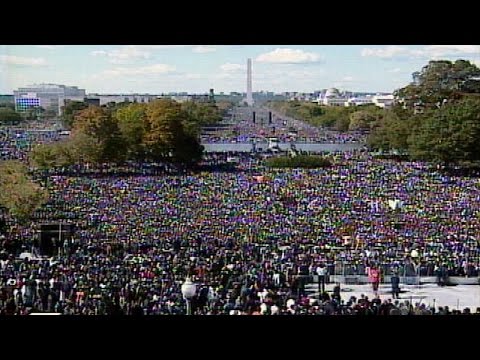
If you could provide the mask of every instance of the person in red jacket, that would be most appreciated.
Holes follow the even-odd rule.
[[[375,266],[370,267],[368,273],[369,279],[372,284],[373,291],[374,291],[376,297],[378,295],[378,291],[380,280],[380,271],[378,267],[374,265]]]

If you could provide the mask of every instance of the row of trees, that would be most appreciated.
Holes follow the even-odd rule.
[[[214,104],[189,102],[181,103],[166,99],[162,99],[147,103],[137,103],[123,104],[113,107],[86,106],[82,103],[70,102],[64,112],[64,121],[72,131],[69,139],[52,144],[38,146],[33,149],[31,157],[34,165],[40,168],[49,168],[53,166],[65,166],[80,162],[97,163],[121,163],[127,160],[142,161],[167,161],[189,165],[199,161],[203,150],[199,142],[199,133],[202,126],[220,121],[224,110]]]
[[[310,103],[301,103],[297,101],[283,102],[271,102],[269,106],[289,116],[295,117],[316,126],[344,131],[351,130],[363,130],[369,133],[367,143],[372,150],[395,150],[401,153],[407,153],[413,159],[446,163],[455,163],[480,160],[480,68],[466,60],[449,61],[439,60],[430,62],[419,71],[414,73],[412,83],[394,92],[397,104],[390,109],[381,109],[372,105],[353,107],[325,107]]]
[[[22,116],[17,111],[16,113],[15,109],[8,106],[0,106],[0,125],[15,125],[19,123],[23,120]]]
[[[441,60],[442,61],[431,61],[419,72],[413,74],[413,82],[407,86],[395,92],[399,104],[372,123],[372,131],[368,139],[368,145],[373,149],[394,150],[408,153],[412,159],[439,162],[446,164],[480,160],[480,69],[468,61],[458,60],[454,62]]]
[[[374,121],[381,117],[386,111],[373,105],[364,105],[356,107],[332,107],[322,106],[315,103],[301,102],[296,100],[294,101],[280,101],[267,103],[267,106],[288,116],[296,118],[315,126],[344,132],[348,131],[365,130],[370,129]]]

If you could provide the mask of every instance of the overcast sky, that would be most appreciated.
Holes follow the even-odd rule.
[[[140,93],[185,92],[204,93],[214,87],[215,92],[246,91],[246,58],[253,58],[253,90],[312,92],[323,88],[336,87],[342,90],[390,92],[409,83],[411,79],[411,73],[419,70],[432,59],[468,59],[480,66],[480,45],[420,45],[410,46],[388,45],[368,46],[356,45],[300,46],[254,45],[250,46],[182,45],[75,45],[65,46],[41,45],[22,46],[0,45],[0,93],[8,94],[18,87],[36,83],[53,83],[77,86],[86,89],[87,93]]]

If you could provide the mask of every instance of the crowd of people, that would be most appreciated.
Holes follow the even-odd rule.
[[[286,119],[277,115],[273,115],[270,122],[267,110],[258,111],[255,122],[252,117],[252,111],[244,111],[232,115],[233,119],[229,122],[229,126],[223,126],[219,127],[213,131],[204,131],[201,137],[203,143],[249,143],[255,141],[261,141],[266,138],[275,137],[281,142],[313,143],[336,144],[340,144],[365,143],[367,134],[355,131],[344,132],[322,129],[290,118]]]
[[[448,270],[450,276],[478,276],[480,252],[477,236],[480,232],[480,189],[476,178],[448,177],[422,163],[375,159],[365,152],[334,154],[332,168],[312,170],[277,170],[265,168],[260,158],[238,154],[239,162],[235,171],[181,171],[135,166],[130,172],[117,168],[87,169],[91,175],[80,177],[75,169],[64,169],[58,174],[49,176],[50,201],[34,215],[33,224],[22,225],[10,220],[7,238],[17,245],[16,255],[29,250],[41,223],[62,221],[76,225],[73,236],[63,240],[50,260],[21,259],[3,253],[0,272],[2,295],[0,309],[7,313],[25,313],[29,311],[59,312],[66,314],[96,314],[115,313],[176,314],[185,313],[185,304],[180,288],[187,276],[199,285],[193,311],[200,314],[260,313],[292,313],[298,314],[378,312],[383,304],[378,298],[367,306],[328,298],[315,306],[304,291],[300,274],[313,274],[318,264],[323,264],[330,274],[366,274],[373,265],[380,268],[384,277],[396,271],[409,275],[435,275],[440,267]],[[393,209],[388,203],[395,198],[403,205]],[[210,158],[210,165],[220,161],[223,155]]]
[[[185,314],[186,308],[180,287],[188,276],[198,285],[192,304],[193,314],[306,314],[457,314],[460,310],[438,309],[397,299],[381,299],[374,288],[372,300],[367,297],[343,299],[338,285],[330,295],[322,286],[317,297],[307,296],[304,283],[314,275],[321,275],[326,282],[330,275],[372,275],[372,269],[379,269],[375,282],[392,275],[409,276],[455,276],[478,277],[480,269],[480,189],[478,178],[446,174],[427,164],[376,158],[364,150],[331,154],[333,167],[313,170],[272,169],[265,166],[261,156],[249,153],[227,154],[207,154],[203,164],[195,170],[180,169],[163,164],[80,165],[35,175],[49,188],[50,201],[35,213],[30,224],[19,223],[2,210],[2,215],[6,220],[0,255],[0,314],[26,314],[37,312],[90,315],[113,314]],[[24,131],[17,129],[1,129],[2,159],[17,158],[24,161],[33,143],[58,140],[58,133]],[[54,253],[46,257],[20,255],[38,251],[40,224],[61,222],[74,225],[73,233],[54,239]],[[246,139],[260,129],[245,121],[237,130]]]
[[[51,142],[60,140],[62,137],[61,132],[50,124],[29,124],[29,126],[7,127],[0,127],[0,160],[18,160],[26,162],[28,158],[28,155],[34,145],[38,144]]]

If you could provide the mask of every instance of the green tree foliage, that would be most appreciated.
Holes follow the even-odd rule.
[[[410,111],[406,111],[400,107],[396,107],[396,108],[378,113],[375,121],[369,124],[372,129],[367,138],[367,144],[371,149],[409,151],[408,138],[422,120],[421,119],[421,114],[415,115]]]
[[[458,60],[454,62],[446,60],[431,61],[419,72],[413,73],[413,83],[395,92],[396,97],[403,100],[407,107],[412,107],[416,104],[420,104],[427,109],[439,107],[447,99],[451,100],[463,92],[478,92],[480,82],[478,78],[480,75],[480,70],[476,65],[464,60]]]
[[[418,159],[445,163],[449,164],[464,161],[480,161],[480,98],[467,98],[458,102],[446,105],[440,108],[424,113],[421,124],[414,133],[413,131],[409,139],[411,156]]]
[[[22,121],[22,116],[13,109],[9,107],[0,107],[0,125],[10,125],[17,124]]]
[[[181,104],[181,108],[188,116],[182,121],[186,131],[193,136],[198,136],[201,126],[214,125],[222,120],[222,114],[217,105],[210,103],[202,103],[191,101],[186,101]]]
[[[92,138],[92,142],[98,145],[100,151],[93,157],[96,162],[120,162],[125,161],[127,149],[123,138],[120,131],[118,122],[116,118],[112,116],[111,112],[107,109],[99,107],[92,106],[83,110],[79,111],[75,117],[72,132],[74,138],[80,136],[81,140],[87,137]]]
[[[196,161],[201,157],[202,149],[196,137],[187,130],[185,124],[191,121],[191,116],[188,112],[184,110],[180,104],[174,101],[166,99],[162,99],[149,103],[146,110],[146,122],[145,135],[142,142],[146,146],[148,155],[153,160],[163,160],[170,159],[176,162],[192,162]]]
[[[207,123],[216,119],[217,114],[208,109],[212,105],[191,106],[192,113],[187,112],[180,103],[170,100],[158,100],[147,104],[139,103],[124,104],[124,106],[108,108],[91,106],[75,112],[75,116],[71,124],[72,132],[69,139],[52,144],[36,146],[31,153],[31,160],[33,165],[38,168],[45,169],[57,166],[64,166],[80,162],[95,163],[113,162],[120,163],[126,160],[137,160],[170,161],[180,163],[191,164],[200,160],[203,150],[198,141],[198,132],[192,130],[194,125]],[[193,112],[199,116],[192,116]]]
[[[85,102],[77,101],[68,101],[66,105],[63,108],[61,119],[62,119],[64,126],[65,126],[70,129],[73,125],[74,119],[76,115],[79,111],[83,110],[89,107]]]
[[[357,110],[353,107],[334,107],[322,106],[315,103],[301,102],[297,100],[292,101],[275,101],[269,102],[265,105],[287,116],[293,117],[315,126],[325,128],[335,129],[339,131],[346,131],[349,129],[350,119],[350,114]]]
[[[365,106],[361,106],[357,107],[355,112],[350,113],[350,117],[349,130],[353,131],[362,130],[370,130],[375,124],[378,121],[384,117],[386,113],[386,111],[373,105],[369,105]]]
[[[142,142],[145,135],[146,119],[146,114],[147,104],[134,103],[117,109],[114,115],[118,122],[118,126],[121,134],[126,144],[128,151],[128,158],[141,159],[144,155],[144,147]]]
[[[9,210],[11,215],[15,217],[22,222],[28,220],[34,212],[37,209],[48,200],[48,192],[38,184],[32,181],[28,174],[25,166],[21,163],[17,161],[5,161],[0,164],[0,204]]]

